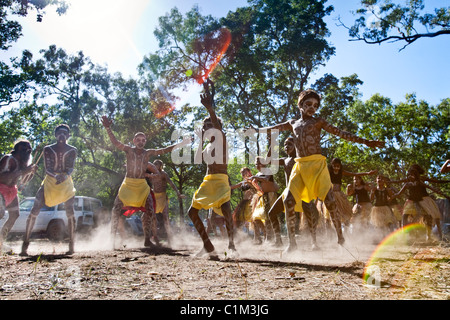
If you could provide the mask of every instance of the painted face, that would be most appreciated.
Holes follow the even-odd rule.
[[[252,176],[251,172],[248,170],[246,170],[242,172],[242,177],[244,178],[248,178]]]
[[[55,136],[58,142],[63,143],[65,143],[68,139],[70,135],[68,130],[64,129],[59,129],[55,132]]]
[[[22,160],[28,161],[30,157],[30,155],[32,151],[31,145],[28,143],[20,145],[18,149],[18,153],[19,153]]]
[[[145,136],[141,135],[137,135],[133,140],[134,145],[139,149],[143,149],[145,145],[147,140],[146,140]]]
[[[410,170],[407,174],[407,179],[410,181],[415,181],[418,174],[417,173],[415,170]]]
[[[318,109],[320,105],[318,99],[311,97],[313,98],[309,98],[304,101],[300,109],[305,115],[309,116],[313,116],[316,112]]]
[[[341,169],[341,165],[338,163],[333,163],[332,165],[333,171],[337,172]]]
[[[286,153],[286,154],[290,155],[295,151],[295,147],[294,143],[290,140],[286,140],[288,141],[285,141],[284,146],[284,150]]]
[[[377,176],[376,181],[379,186],[383,186],[384,185],[384,181],[383,177],[378,177]]]

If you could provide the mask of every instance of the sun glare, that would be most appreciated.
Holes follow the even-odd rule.
[[[69,8],[65,14],[61,16],[49,9],[44,17],[45,22],[32,26],[38,37],[48,43],[54,44],[71,52],[82,51],[94,61],[100,63],[106,60],[108,65],[124,59],[130,60],[130,55],[134,55],[133,60],[141,60],[143,56],[135,43],[132,35],[146,8],[152,2],[148,0],[133,0],[132,2],[125,0],[68,0]]]

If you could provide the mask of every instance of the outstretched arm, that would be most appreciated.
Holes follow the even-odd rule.
[[[407,188],[409,184],[409,182],[405,183],[402,187],[400,191],[392,195],[391,199],[394,199],[398,197],[402,194],[404,193],[404,192]]]
[[[178,198],[185,198],[185,196],[181,194],[169,176],[165,171],[164,173],[166,177],[166,180],[168,183],[177,194]]]
[[[435,187],[433,187],[423,182],[421,182],[425,187],[431,190],[437,194],[438,194],[450,200],[450,196],[449,196],[445,194],[439,189]]]
[[[421,180],[426,181],[433,183],[449,183],[450,181],[448,180],[441,180],[425,176],[421,176]]]
[[[323,119],[321,119],[322,127],[324,130],[332,134],[344,139],[348,141],[364,144],[371,148],[379,148],[384,147],[385,143],[385,142],[374,140],[369,140],[362,138],[359,137],[353,134],[340,129],[330,124]]]
[[[450,172],[450,159],[448,160],[446,160],[446,161],[443,166],[442,166],[440,171],[441,173],[445,173]]]
[[[172,152],[174,150],[182,147],[190,143],[191,143],[191,139],[189,137],[185,137],[182,142],[163,148],[157,149],[149,149],[146,151],[150,153],[150,156],[156,156]]]
[[[378,170],[372,170],[368,172],[365,172],[355,173],[344,170],[342,170],[342,174],[348,176],[361,176],[377,174],[378,172]]]
[[[266,132],[270,133],[272,131],[270,130],[288,131],[292,131],[292,122],[295,120],[289,120],[289,121],[271,126],[270,127],[258,128],[254,129],[259,133],[262,132]]]

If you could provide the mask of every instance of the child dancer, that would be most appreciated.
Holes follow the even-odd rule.
[[[372,188],[370,184],[366,184],[363,179],[359,176],[355,176],[353,180],[353,184],[349,184],[347,187],[347,196],[355,196],[356,204],[352,207],[353,215],[351,221],[352,224],[358,228],[362,227],[364,228],[368,226],[372,205],[369,194]]]
[[[368,172],[362,172],[356,173],[350,172],[344,169],[343,168],[341,160],[338,158],[333,158],[330,164],[329,169],[331,181],[333,185],[332,189],[335,197],[337,206],[337,210],[340,216],[341,222],[345,225],[349,225],[350,221],[352,217],[352,206],[346,195],[342,190],[342,180],[343,176],[359,176],[359,177],[363,176],[376,174],[378,170],[372,170]],[[325,215],[329,217],[329,214]]]
[[[386,181],[384,177],[378,174],[376,181],[377,186],[372,190],[370,195],[371,201],[374,201],[374,204],[371,210],[370,217],[370,224],[377,229],[381,229],[380,230],[385,237],[390,231],[392,227],[395,223],[395,218],[389,206],[390,200],[393,194],[391,189],[386,188]]]
[[[423,181],[421,175],[425,172],[422,168],[416,165],[412,165],[408,171],[407,177],[408,181],[402,187],[402,189],[394,196],[396,197],[400,196],[405,190],[408,190],[408,198],[405,204],[403,212],[403,227],[409,222],[418,222],[422,217],[427,229],[427,240],[431,240],[431,229],[434,224],[437,226],[439,239],[442,239],[442,233],[440,225],[441,218],[441,214],[435,201],[428,195],[427,188],[449,199],[449,197],[436,188],[430,186]]]

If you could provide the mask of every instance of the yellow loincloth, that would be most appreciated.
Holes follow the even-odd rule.
[[[231,199],[231,189],[229,183],[228,174],[211,174],[204,177],[203,181],[200,186],[195,193],[193,197],[192,203],[192,207],[198,210],[204,209],[207,210],[213,208],[216,213],[222,216],[221,206],[225,203]]]
[[[168,206],[168,200],[166,192],[156,193],[155,191],[154,196],[155,194],[156,206],[155,213],[157,214],[163,212],[166,206],[167,204]]]
[[[296,201],[295,210],[297,212],[303,212],[301,204],[303,200],[308,203],[317,198],[323,201],[330,190],[332,185],[325,157],[319,154],[309,156],[295,159],[295,164],[291,172],[287,188],[284,191],[282,195],[284,201],[290,191]]]
[[[254,199],[255,203],[253,204],[252,221],[259,220],[260,220],[264,223],[269,218],[268,216],[268,212],[266,212],[266,207],[263,195],[260,195],[256,194],[255,196],[254,194]],[[268,200],[269,202],[268,206],[270,209],[275,202],[277,198],[277,194],[274,192],[269,192],[267,196],[268,196]]]
[[[150,188],[147,183],[146,179],[138,179],[126,177],[122,183],[121,187],[120,187],[118,195],[124,206],[125,207],[137,207],[135,208],[145,207],[146,202],[148,197],[150,193]]]
[[[44,197],[46,206],[51,207],[65,202],[75,196],[75,190],[72,178],[69,176],[66,180],[59,184],[56,184],[56,178],[46,175],[42,183],[44,187]]]

